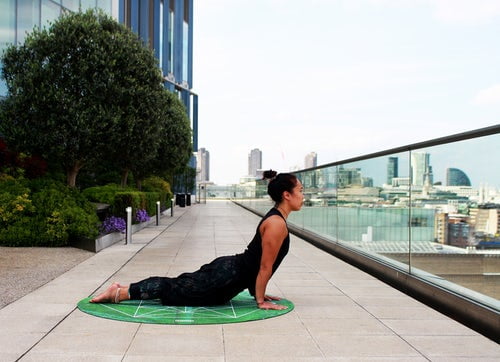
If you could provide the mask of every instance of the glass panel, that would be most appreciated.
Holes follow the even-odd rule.
[[[50,24],[48,23],[53,21],[59,17],[61,11],[61,7],[48,0],[42,0],[41,15],[41,27],[45,27],[49,25]]]
[[[63,6],[72,11],[78,11],[80,6],[79,1],[80,0],[63,0],[62,3]]]
[[[1,50],[5,49],[7,45],[15,42],[15,0],[8,0],[0,2],[0,44]]]
[[[411,222],[412,252],[412,272],[438,283],[445,280],[500,300],[500,230],[499,226],[500,214],[500,172],[490,161],[498,159],[498,144],[500,144],[500,134],[412,151],[412,168],[420,172],[411,172],[419,178],[420,185],[412,186],[412,218]],[[417,243],[431,238],[441,251],[430,255],[417,247]],[[428,235],[431,222],[433,235]]]
[[[112,4],[111,0],[97,0],[97,7],[101,9],[108,14],[111,14],[112,12]]]
[[[13,44],[15,41],[15,0],[8,0],[6,1],[1,1],[0,4],[0,56],[9,44]],[[7,93],[7,89],[5,81],[0,77],[0,96],[5,96]],[[0,73],[1,71],[2,64],[0,61]]]
[[[337,239],[336,224],[337,211],[336,207],[336,166],[326,168],[297,173],[297,176],[304,186],[304,205],[301,211],[290,215],[290,222],[298,226],[329,238],[333,241]]]
[[[159,34],[158,32],[159,40],[159,48],[157,49],[159,56],[159,63],[160,67],[163,67],[163,40],[164,42],[163,35],[163,20],[164,22],[163,15],[163,10],[164,2],[162,1],[160,2],[159,17]]]
[[[170,15],[169,24],[168,35],[169,33],[169,46],[168,61],[169,67],[168,71],[173,74],[173,56],[174,36],[174,13],[172,5],[173,5],[173,1],[171,1]]]
[[[80,3],[80,4],[82,11],[84,11],[91,8],[95,8],[96,6],[96,0],[81,0]]]
[[[406,153],[402,153],[350,163],[338,166],[337,189],[338,219],[338,241],[372,255],[378,257],[393,259],[399,267],[408,270],[409,258],[409,204],[409,190],[407,170],[408,157]]]
[[[27,33],[31,32],[35,26],[39,26],[39,4],[37,1],[25,0],[18,0],[18,17],[17,30],[18,42],[23,43],[26,37]]]
[[[184,82],[188,82],[188,44],[189,40],[188,37],[189,27],[188,23],[184,22],[183,23],[183,37],[182,52],[183,50],[182,59],[182,77]]]

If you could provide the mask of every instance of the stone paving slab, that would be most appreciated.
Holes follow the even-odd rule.
[[[153,275],[173,275],[193,270],[217,256],[241,252],[250,240],[259,220],[257,216],[227,201],[211,201],[175,210],[174,217],[163,217],[159,226],[150,226],[138,232],[130,245],[117,244],[94,255],[51,282],[0,310],[0,361],[272,361],[454,361],[461,360],[500,361],[500,345],[433,310],[361,271],[293,236],[289,254],[269,284],[269,293],[284,297],[295,303],[295,309],[286,315],[266,320],[235,324],[199,326],[151,325],[107,320],[84,314],[75,308],[79,300],[102,290],[114,281],[128,283]]]

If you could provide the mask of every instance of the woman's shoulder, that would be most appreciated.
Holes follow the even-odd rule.
[[[279,231],[275,229],[279,229],[284,232],[288,230],[286,225],[286,221],[281,214],[277,209],[273,208],[266,215],[262,220],[259,227],[260,231],[263,231],[263,229],[274,229],[277,231]]]
[[[270,209],[263,218],[263,220],[264,220],[272,216],[274,216],[276,215],[284,219],[283,216],[277,208],[274,207]]]

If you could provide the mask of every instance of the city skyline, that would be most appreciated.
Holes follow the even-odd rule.
[[[200,143],[211,150],[213,181],[219,184],[237,183],[239,176],[246,173],[246,155],[249,149],[257,147],[266,155],[262,166],[283,172],[303,165],[304,155],[313,150],[318,153],[318,164],[324,164],[498,124],[500,111],[500,50],[495,34],[500,33],[500,1],[471,1],[427,0],[423,1],[375,0],[314,0],[308,2],[273,0],[240,1],[216,0],[212,2],[199,2],[195,13],[194,90],[199,96],[200,121],[199,126]],[[213,20],[223,17],[224,26]]]
[[[446,186],[447,174],[447,170],[451,168],[456,168],[465,173],[470,180],[472,187],[478,189],[481,185],[484,186],[494,187],[500,190],[500,169],[496,167],[492,167],[489,155],[498,148],[498,144],[500,144],[500,135],[493,135],[433,147],[414,151],[416,153],[428,153],[430,158],[429,164],[432,168],[433,183],[440,183]],[[389,154],[389,155],[357,162],[353,164],[348,164],[362,169],[364,176],[372,178],[375,185],[380,185],[387,183],[387,165],[390,158],[397,158],[397,166],[396,173],[400,178],[410,177],[410,168],[409,154],[405,152],[398,154]],[[268,157],[263,151],[263,161]],[[304,168],[296,168],[288,171],[296,171]],[[243,175],[238,175],[237,180]],[[323,166],[318,163],[318,167]],[[235,181],[235,185],[240,181]]]

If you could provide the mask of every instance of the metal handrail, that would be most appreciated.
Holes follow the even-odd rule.
[[[500,133],[500,124],[496,124],[496,125],[474,130],[456,134],[429,140],[381,151],[338,161],[333,162],[310,168],[298,170],[294,172],[300,172],[311,171],[353,162],[384,156],[391,154],[410,151],[428,147],[461,141],[469,139],[491,135]]]

